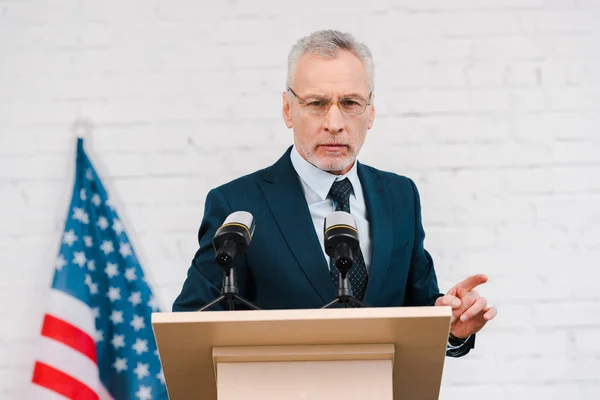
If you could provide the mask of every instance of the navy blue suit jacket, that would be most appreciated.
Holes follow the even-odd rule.
[[[228,215],[235,211],[248,211],[255,217],[256,226],[252,241],[246,253],[234,261],[241,296],[263,309],[288,309],[319,308],[336,298],[336,287],[329,273],[329,269],[318,240],[299,178],[290,160],[290,148],[274,165],[238,179],[210,191],[207,196],[204,215],[199,231],[199,245],[181,292],[173,306],[173,311],[195,311],[220,295],[223,273],[215,261],[215,253],[212,243],[213,236]],[[431,306],[440,295],[432,259],[423,246],[424,232],[421,221],[419,194],[414,183],[408,178],[373,168],[359,163],[357,167],[365,198],[371,233],[372,257],[367,285],[363,301],[375,307]]]

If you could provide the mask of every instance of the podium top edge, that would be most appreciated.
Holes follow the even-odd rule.
[[[363,308],[317,309],[269,310],[249,310],[227,311],[187,312],[166,312],[152,313],[152,324],[191,323],[214,322],[255,322],[278,321],[311,320],[346,319],[370,319],[423,318],[450,318],[452,312],[450,307],[444,306],[426,306],[424,307],[397,307]]]

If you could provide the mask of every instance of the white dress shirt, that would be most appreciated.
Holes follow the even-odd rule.
[[[336,206],[328,194],[334,181],[339,181],[348,178],[352,185],[354,193],[350,195],[350,211],[355,220],[359,234],[360,245],[368,274],[371,261],[371,252],[369,222],[367,218],[367,211],[362,188],[357,172],[357,161],[345,175],[335,175],[322,170],[309,163],[298,152],[294,145],[291,151],[291,162],[300,179],[301,184],[309,209],[314,226],[324,255],[328,265],[330,265],[329,258],[325,252],[324,241],[324,219],[335,210]]]

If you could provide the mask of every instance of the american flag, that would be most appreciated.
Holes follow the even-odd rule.
[[[101,182],[83,148],[83,139],[78,139],[77,146],[76,176],[71,204],[55,266],[53,281],[45,308],[38,354],[34,367],[32,382],[33,399],[93,399],[136,400],[167,399],[166,389],[151,324],[151,313],[158,310],[158,306],[118,216]]]

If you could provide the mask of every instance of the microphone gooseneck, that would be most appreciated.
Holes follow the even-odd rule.
[[[233,261],[235,257],[243,254],[247,249],[250,244],[255,228],[255,224],[254,217],[249,212],[243,211],[236,211],[228,216],[223,223],[217,230],[213,238],[213,244],[215,251],[215,261],[223,270],[223,280],[220,296],[202,307],[197,311],[206,311],[218,303],[225,302],[229,310],[235,310],[236,302],[241,303],[250,309],[258,310],[258,307],[239,295],[235,269],[233,265]]]
[[[359,255],[359,233],[356,227],[355,221],[351,214],[343,211],[336,211],[331,214],[325,219],[324,226],[324,245],[326,254],[331,258],[333,265],[339,272],[337,279],[337,297],[333,300],[321,308],[330,308],[335,306],[350,307],[369,307],[369,305],[353,297],[352,287],[349,281],[348,272],[353,266],[355,261],[355,256]]]

